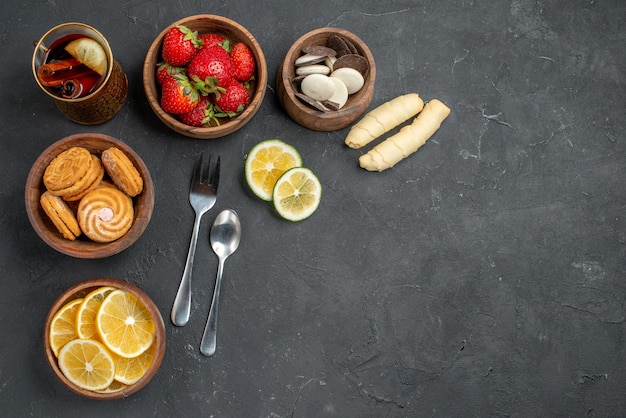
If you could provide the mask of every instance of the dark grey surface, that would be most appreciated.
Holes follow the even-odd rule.
[[[6,416],[406,417],[413,416],[622,416],[626,414],[625,329],[626,211],[625,175],[626,3],[621,0],[532,1],[418,1],[215,2],[25,1],[18,7],[5,0],[0,7],[2,177],[0,336],[0,403]],[[444,101],[453,111],[437,134],[416,154],[384,173],[369,173],[357,167],[359,152],[342,145],[347,129],[329,133],[312,132],[292,122],[278,106],[273,76],[289,45],[306,31],[325,26],[341,27],[357,34],[368,44],[376,60],[378,76],[372,107],[408,91]],[[53,251],[36,236],[24,212],[23,193],[29,167],[44,147],[68,134],[92,131],[123,139],[143,157],[155,180],[156,206],[149,228],[133,247],[107,260],[76,260]],[[175,134],[159,123],[147,104],[141,83],[142,60],[153,38],[171,21],[202,12],[230,17],[248,28],[265,50],[270,77],[265,100],[255,119],[237,133],[218,140],[193,140]],[[167,351],[160,371],[146,388],[126,400],[99,403],[81,398],[61,386],[47,365],[42,346],[43,321],[48,308],[62,291],[81,280],[99,276],[120,277],[141,287],[155,300],[167,324]],[[32,42],[57,23],[75,20],[93,25],[105,35],[130,79],[130,95],[120,115],[104,125],[89,128],[66,121],[33,81],[30,71]],[[243,159],[256,142],[276,137],[295,145],[325,187],[321,206],[311,219],[294,224],[279,219],[269,206],[250,196],[243,180]],[[204,220],[194,273],[192,318],[185,328],[175,328],[168,317],[184,264],[193,217],[186,195],[193,161],[203,150],[221,155],[223,166],[218,203]],[[203,358],[198,348],[210,301],[217,262],[208,245],[208,226],[223,208],[235,208],[241,216],[244,234],[239,250],[227,262],[222,292],[217,355]]]

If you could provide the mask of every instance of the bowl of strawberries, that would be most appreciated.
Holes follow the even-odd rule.
[[[148,102],[157,116],[166,126],[183,135],[199,139],[209,139],[223,137],[241,128],[255,115],[263,101],[267,84],[267,69],[265,57],[259,44],[249,31],[241,25],[225,17],[204,14],[183,18],[171,24],[158,35],[149,48],[143,65],[143,83]]]

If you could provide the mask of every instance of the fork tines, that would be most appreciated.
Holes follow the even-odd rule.
[[[208,180],[208,184],[212,185],[216,190],[218,186],[220,174],[220,157],[218,154],[215,168],[213,172]],[[210,159],[209,157],[209,161],[210,163]]]
[[[214,186],[216,190],[219,181],[220,169],[220,164],[221,160],[219,154],[217,157],[217,161],[214,169],[212,173],[210,169],[211,167],[212,154],[209,154],[206,170],[203,170],[203,165],[204,153],[203,151],[196,161],[191,181],[192,185],[196,183],[200,183]]]

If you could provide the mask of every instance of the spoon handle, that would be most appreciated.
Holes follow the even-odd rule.
[[[219,258],[218,269],[214,291],[207,321],[200,345],[200,350],[203,355],[210,356],[214,354],[216,350],[217,324],[218,310],[218,305],[223,271],[224,267],[224,258]]]
[[[191,302],[191,279],[192,271],[200,225],[201,215],[196,214],[189,248],[186,262],[181,280],[173,305],[171,313],[171,320],[174,325],[179,326],[184,326],[188,321],[190,316]]]

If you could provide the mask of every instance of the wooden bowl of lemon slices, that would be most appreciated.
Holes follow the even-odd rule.
[[[113,400],[127,397],[146,386],[159,369],[165,352],[166,336],[163,319],[157,307],[147,294],[137,287],[123,280],[112,278],[95,278],[78,283],[67,290],[55,301],[46,317],[43,340],[47,359],[54,373],[64,385],[74,392],[84,397],[99,400]]]

